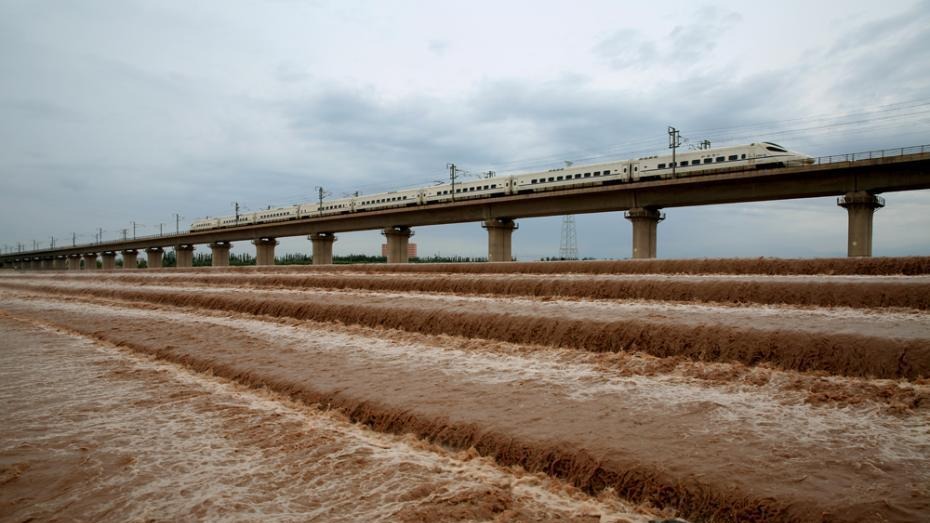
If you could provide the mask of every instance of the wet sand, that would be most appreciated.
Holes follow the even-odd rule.
[[[296,477],[314,481],[274,497],[257,482],[241,484],[245,508],[217,500],[213,488],[194,497],[209,508],[178,497],[171,487],[134,487],[137,475],[106,459],[120,444],[102,453],[91,479],[72,482],[99,490],[71,503],[60,491],[50,501],[60,517],[70,507],[114,519],[139,505],[207,518],[257,514],[297,520],[542,520],[639,521],[675,515],[697,521],[917,521],[930,510],[930,377],[923,359],[930,349],[930,313],[901,297],[926,284],[926,277],[849,275],[811,277],[811,283],[906,288],[885,307],[720,304],[689,301],[629,300],[390,290],[288,284],[287,278],[335,279],[347,271],[261,269],[85,275],[5,275],[0,278],[0,327],[9,341],[0,345],[5,362],[3,425],[36,429],[4,431],[2,505],[17,507],[43,483],[41,471],[64,465],[77,476],[90,473],[70,463],[66,440],[80,440],[81,431],[102,431],[95,441],[146,441],[147,430],[117,421],[156,408],[148,430],[169,432],[158,440],[166,448],[182,448],[174,456],[143,461],[177,460],[184,472],[171,480],[189,491],[213,473],[236,478],[265,467],[268,486]],[[447,463],[435,479],[432,465],[410,477],[395,477],[381,461],[353,467],[337,460],[321,470],[318,463],[332,446],[365,447],[357,441],[378,441],[406,459]],[[183,428],[192,411],[201,416],[206,440],[230,430],[222,440],[244,458],[227,462],[228,472],[211,471],[224,445],[188,442],[201,428]],[[154,385],[142,370],[116,382],[104,367],[115,364],[168,369],[149,373],[171,383]],[[118,419],[86,428],[86,419],[60,415],[85,409]],[[38,440],[62,452],[20,451],[17,438]],[[252,411],[255,402],[286,411],[288,423]],[[133,415],[128,387],[144,390],[147,403]],[[248,412],[234,419],[261,419],[250,429],[220,416],[240,408]],[[103,494],[103,476],[127,485],[125,492]],[[61,360],[95,370],[58,372],[52,362]],[[759,342],[763,348],[741,355],[718,347],[743,347]],[[690,332],[718,345],[716,353],[686,337]],[[217,457],[200,456],[188,443],[206,445]],[[15,391],[41,389],[33,401]],[[158,471],[138,472],[158,485]],[[645,277],[654,286],[677,278]],[[637,325],[636,337],[616,324]],[[493,472],[473,474],[472,462]],[[591,280],[630,280],[620,274]],[[655,341],[664,333],[669,354]],[[444,278],[475,278],[450,272]],[[464,492],[468,502],[449,501]],[[586,280],[576,272],[564,280]],[[596,337],[585,328],[602,328]]]

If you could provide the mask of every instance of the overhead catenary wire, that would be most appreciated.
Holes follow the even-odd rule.
[[[851,131],[847,128],[854,126],[880,128],[874,124],[878,122],[912,119],[930,114],[930,100],[921,99],[874,106],[859,111],[840,113],[824,113],[802,117],[719,127],[713,127],[685,130],[684,133],[698,139],[709,139],[716,144],[736,141],[756,141],[802,135],[815,135],[826,131],[837,137]],[[567,159],[579,162],[590,162],[632,158],[653,154],[663,148],[663,137],[658,133],[653,137],[614,143],[595,154],[583,153],[579,149],[540,157],[497,162],[466,170],[470,172],[493,170],[500,176],[544,168]],[[436,166],[436,173],[352,186],[354,190],[384,192],[431,184],[437,177],[440,167]],[[310,199],[290,198],[285,203],[296,204]],[[802,125],[801,127],[785,128],[786,124]],[[803,125],[817,122],[826,122],[818,125]],[[921,109],[917,112],[900,112]]]
[[[840,113],[823,113],[801,117],[692,129],[682,129],[682,134],[696,140],[709,138],[716,146],[737,140],[742,142],[797,138],[812,144],[824,144],[822,137],[853,136],[871,132],[900,130],[896,136],[927,135],[930,131],[930,99],[918,99],[869,107],[859,110]],[[665,135],[657,131],[653,136],[616,142],[593,153],[580,148],[542,156],[505,161],[466,169],[467,174],[493,170],[500,176],[549,167],[567,160],[590,163],[633,158],[656,153],[664,148]],[[369,191],[383,192],[431,184],[440,174],[441,165],[437,165],[434,172],[354,186],[349,190],[337,188],[340,192]],[[294,205],[314,200],[310,195],[299,195],[280,200],[285,205]],[[66,233],[55,237],[70,237],[71,243],[89,235]],[[175,216],[175,224],[178,231],[180,218]],[[98,239],[102,235],[98,229],[95,235]]]

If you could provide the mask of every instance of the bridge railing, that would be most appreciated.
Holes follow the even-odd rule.
[[[189,233],[189,230],[180,230],[175,233],[166,233],[146,235],[137,235],[133,237],[121,238],[83,243],[76,243],[71,245],[65,244],[58,244],[57,248],[86,248],[92,250],[108,243],[115,242],[157,239],[182,235]],[[24,250],[18,251],[10,249],[1,253],[3,255],[29,255],[37,250]],[[45,249],[38,249],[41,251]]]
[[[816,164],[827,164],[858,161],[862,160],[893,157],[930,152],[930,145],[915,146],[851,153],[817,157],[815,161]]]
[[[843,154],[817,157],[814,164],[829,164],[881,158],[897,157],[911,154],[930,153],[930,145],[915,146],[894,148]],[[132,240],[141,240],[163,238],[167,236],[174,236],[191,232],[186,230],[171,234],[157,234],[141,236],[135,236]],[[118,239],[98,242],[85,243],[71,246],[71,248],[93,248],[112,241],[119,241]],[[18,255],[16,254],[29,255],[32,251],[14,251],[12,249],[1,253],[4,255]]]

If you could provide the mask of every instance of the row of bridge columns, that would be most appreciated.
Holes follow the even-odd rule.
[[[837,199],[837,204],[847,210],[848,216],[848,237],[847,256],[852,257],[872,257],[873,218],[875,211],[885,206],[884,199],[865,191],[858,191],[849,193]],[[665,219],[665,214],[656,208],[645,207],[631,209],[625,213],[625,217],[632,223],[633,230],[632,247],[632,259],[655,258],[657,254],[657,224]]]
[[[848,211],[848,257],[872,256],[872,229],[874,212],[886,205],[882,198],[863,191],[849,193],[837,199],[837,204]],[[655,258],[657,254],[657,224],[665,219],[665,214],[655,207],[631,208],[624,217],[632,223],[632,258]],[[498,218],[485,221],[482,225],[488,232],[488,259],[492,262],[512,261],[512,233],[519,227],[512,219]],[[18,261],[18,268],[38,270],[80,270],[82,259],[84,270],[97,270],[97,253],[87,253],[49,258]],[[386,227],[382,232],[386,240],[387,263],[408,263],[409,238],[415,234],[408,226]],[[337,238],[333,233],[321,232],[308,236],[312,243],[312,259],[314,265],[333,264],[333,243]],[[267,237],[254,240],[257,265],[274,265],[276,238]],[[221,241],[210,244],[213,266],[228,266],[231,242]],[[175,247],[178,268],[193,267],[194,244],[183,244]],[[165,251],[162,247],[145,248],[147,267],[161,268]],[[123,268],[137,268],[138,251],[134,249],[122,250]],[[100,254],[102,270],[115,269],[116,251],[104,251]]]

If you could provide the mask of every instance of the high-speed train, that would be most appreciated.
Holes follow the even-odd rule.
[[[792,151],[770,141],[737,146],[683,151],[677,154],[674,161],[671,155],[653,156],[630,160],[566,167],[539,172],[458,182],[409,189],[330,200],[322,202],[310,202],[224,217],[198,219],[191,224],[191,231],[197,231],[283,221],[338,214],[362,212],[398,207],[419,206],[463,200],[605,185],[664,179],[673,176],[680,177],[693,176],[726,168],[771,168],[804,165],[814,163],[813,157]]]

